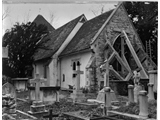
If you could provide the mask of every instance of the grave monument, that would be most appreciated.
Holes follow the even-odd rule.
[[[71,95],[72,100],[73,98],[73,102],[79,102],[86,101],[85,95],[82,93],[82,90],[80,90],[80,74],[83,74],[83,71],[80,71],[80,64],[78,61],[77,66],[77,71],[75,71],[76,77],[75,87],[72,94]]]
[[[39,74],[36,74],[36,78],[30,81],[30,83],[35,83],[35,100],[31,106],[30,107],[30,111],[27,112],[30,114],[35,115],[42,114],[47,112],[47,110],[45,110],[45,106],[41,100],[40,99],[40,88],[41,82],[46,82],[44,80],[40,79]]]

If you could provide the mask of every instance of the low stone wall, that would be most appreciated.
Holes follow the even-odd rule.
[[[27,86],[28,82],[29,79],[27,78],[12,78],[12,81],[14,86],[16,90],[23,91],[28,90]]]

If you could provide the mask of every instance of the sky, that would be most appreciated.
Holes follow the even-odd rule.
[[[74,3],[52,3],[48,4],[40,3],[36,4],[28,3],[29,4],[20,3],[2,4],[2,14],[4,13],[8,13],[6,18],[3,19],[2,28],[3,35],[6,29],[10,29],[16,22],[23,23],[21,22],[26,23],[27,21],[31,21],[31,22],[35,19],[38,14],[41,14],[49,23],[51,19],[51,17],[49,16],[54,15],[54,20],[53,18],[52,26],[55,28],[57,28],[61,26],[75,18],[83,14],[85,14],[85,15],[88,20],[94,17],[95,17],[95,13],[96,15],[100,14],[101,9],[104,5],[104,11],[107,11],[112,9],[116,7],[113,5],[117,5],[119,3],[115,1],[109,2],[108,0],[107,2],[93,3],[82,4]]]

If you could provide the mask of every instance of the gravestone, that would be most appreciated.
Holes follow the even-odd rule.
[[[13,85],[7,82],[8,83],[5,83],[2,87],[2,95],[10,94],[10,97],[16,98],[16,93],[15,89]]]
[[[2,87],[2,116],[5,117],[5,116],[8,117],[13,120],[16,120],[16,93],[15,89],[11,84],[7,82],[8,83],[5,83]]]
[[[38,73],[37,75],[36,73],[36,78],[33,80],[31,80],[31,83],[35,83],[35,100],[31,106],[30,107],[30,111],[28,111],[28,113],[36,116],[40,114],[46,113],[48,111],[45,110],[45,106],[41,100],[40,102],[40,83],[45,81],[43,80],[41,80]]]
[[[83,74],[83,71],[80,71],[80,64],[78,61],[77,66],[77,71],[75,71],[76,76],[75,89],[74,89],[72,94],[71,95],[72,100],[73,98],[73,102],[81,102],[86,101],[85,95],[82,93],[82,90],[80,90],[80,74]]]

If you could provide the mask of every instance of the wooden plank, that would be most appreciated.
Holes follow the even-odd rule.
[[[128,37],[124,30],[123,29],[124,36],[125,34],[126,39],[125,39],[128,46],[130,50],[133,57],[134,57],[135,61],[138,66],[138,67],[142,68],[142,72],[144,77],[148,78],[148,76],[145,71],[137,55],[136,56],[136,52],[135,52],[133,47],[130,42]]]
[[[113,59],[115,55],[115,52],[113,52],[110,56],[108,60],[109,62],[110,63]]]
[[[26,113],[19,110],[15,110],[18,112],[22,114],[30,117],[35,120],[37,120],[37,118],[33,116]]]
[[[132,73],[130,73],[126,76],[125,81],[127,81],[132,77]]]
[[[126,66],[130,73],[131,70],[132,71],[127,60],[126,59],[126,58],[123,54],[122,56],[122,60],[123,58],[125,65],[126,63]]]
[[[129,117],[137,119],[142,119],[143,120],[143,119],[147,120],[151,120],[148,118],[148,119],[142,116],[132,114],[119,112],[115,111],[109,111],[107,112],[115,114]],[[155,119],[154,118],[154,120],[155,120]]]
[[[120,76],[118,72],[114,70],[115,69],[110,67],[109,69],[113,72],[115,73],[116,77],[120,78],[119,79],[124,81],[124,78],[121,77],[121,74]]]
[[[110,43],[109,41],[105,44],[107,45],[108,43],[109,46],[115,53],[116,58],[118,59],[120,64],[124,67],[127,68],[125,69],[129,71],[126,66],[125,64],[119,55]]]

